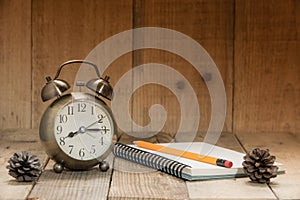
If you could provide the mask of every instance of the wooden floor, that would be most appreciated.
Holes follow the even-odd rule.
[[[152,171],[145,173],[140,173],[126,172],[122,169],[134,164],[121,160],[117,160],[116,167],[104,173],[98,171],[96,167],[91,170],[82,172],[77,172],[65,171],[61,174],[57,174],[52,171],[53,162],[49,160],[40,145],[37,130],[10,130],[0,131],[0,199],[29,199],[33,200],[70,199],[166,199],[300,199],[300,153],[300,139],[298,135],[290,133],[239,133],[235,134],[227,133],[223,133],[217,145],[240,151],[249,151],[255,147],[268,148],[272,154],[277,157],[277,161],[283,163],[286,169],[286,174],[280,175],[276,178],[272,180],[271,184],[259,184],[250,182],[248,178],[206,181],[202,181],[186,182],[182,180],[157,171]],[[45,168],[39,180],[35,183],[22,183],[16,182],[13,178],[8,175],[6,167],[8,159],[12,156],[14,152],[19,152],[25,150],[37,155],[44,164]],[[138,170],[142,171],[146,169],[138,166]],[[111,156],[107,161],[112,162]]]

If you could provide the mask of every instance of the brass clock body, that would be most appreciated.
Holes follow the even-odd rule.
[[[113,144],[113,139],[116,129],[116,125],[111,111],[104,101],[95,96],[85,93],[71,93],[60,97],[53,102],[47,109],[41,119],[39,131],[41,142],[45,149],[47,154],[57,163],[72,170],[83,170],[88,169],[98,164],[105,159],[110,152]]]

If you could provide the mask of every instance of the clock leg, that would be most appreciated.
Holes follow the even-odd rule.
[[[103,160],[103,162],[102,160],[99,164],[99,168],[102,172],[106,172],[109,168],[109,163]]]
[[[55,163],[53,166],[53,170],[57,173],[61,173],[64,169],[64,168],[63,164],[59,163]]]

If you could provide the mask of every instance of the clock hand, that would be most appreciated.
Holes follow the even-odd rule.
[[[68,138],[68,137],[72,138],[73,137],[79,133],[85,133],[87,129],[88,128],[86,128],[83,126],[79,128],[80,129],[74,132],[70,132],[66,137],[63,138]]]
[[[101,131],[103,129],[97,128],[89,128],[91,129],[86,129],[86,131]]]
[[[76,132],[71,132],[65,137],[63,138],[67,138],[70,137],[71,138],[78,134],[78,131],[74,131]]]
[[[106,134],[108,130],[109,131],[111,130],[109,129],[104,126],[105,127],[99,128],[85,129],[88,131],[102,132],[103,130],[104,134]]]
[[[101,118],[91,124],[86,127],[86,129],[87,129],[94,125],[98,123],[102,123],[103,118],[107,117],[102,115],[101,114]]]
[[[86,127],[80,127],[79,130],[75,131],[76,132],[71,132],[65,137],[63,138],[68,138],[68,137],[72,138],[73,137],[79,133],[85,133],[87,131],[100,131],[104,129],[99,129],[93,128],[95,129],[91,128],[91,129],[88,128],[94,125],[103,120],[103,118],[107,117],[102,115],[101,114],[101,118],[91,124]]]
[[[65,137],[63,138],[68,138],[68,137],[72,138],[73,137],[79,133],[85,133],[87,131],[101,131],[102,129],[93,128],[95,129],[91,128],[92,129],[85,128],[83,129],[85,130],[81,130],[84,128],[81,127],[80,126],[79,130],[75,131],[76,132],[71,132]],[[93,124],[89,125],[91,126],[95,124],[94,122]]]

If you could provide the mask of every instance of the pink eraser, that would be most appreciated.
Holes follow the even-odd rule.
[[[226,160],[224,164],[225,167],[227,168],[231,168],[233,164],[231,161]]]

